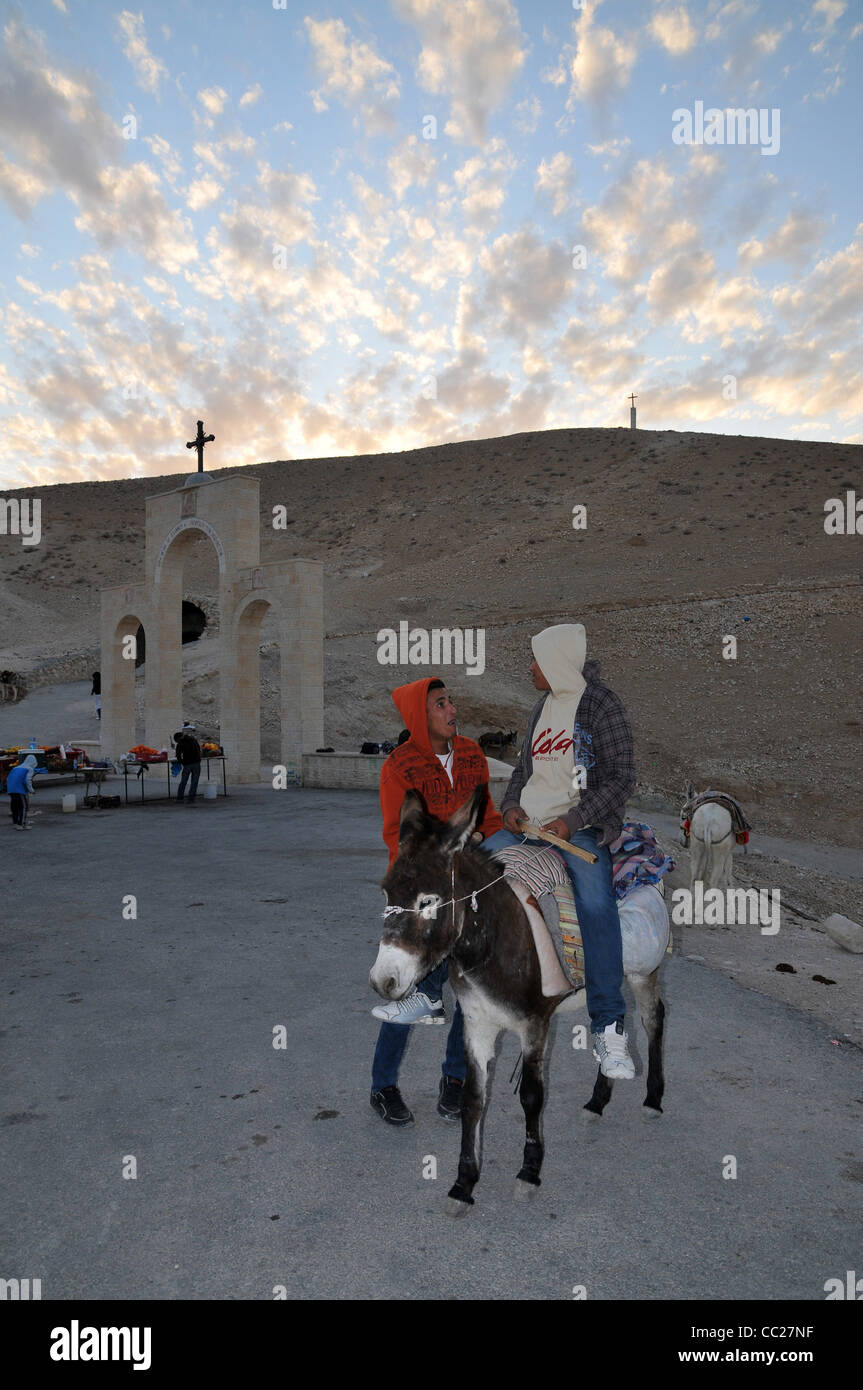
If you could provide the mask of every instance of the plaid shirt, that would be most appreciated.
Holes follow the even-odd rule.
[[[571,834],[589,825],[600,830],[599,845],[609,844],[620,836],[627,799],[635,789],[636,779],[632,731],[623,703],[617,695],[599,679],[600,663],[592,660],[585,663],[583,673],[587,683],[576,713],[574,759],[587,767],[586,784],[578,803],[564,817]],[[544,693],[533,709],[517,766],[510,780],[500,808],[502,814],[519,805],[522,790],[532,774],[533,762],[531,751],[534,731],[547,697]]]

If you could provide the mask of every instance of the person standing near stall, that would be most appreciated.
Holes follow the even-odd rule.
[[[175,747],[176,759],[181,764],[182,770],[176,799],[179,804],[183,802],[187,783],[189,787],[188,804],[194,804],[201,770],[201,748],[196,736],[196,725],[185,721],[179,734],[175,736]]]
[[[11,769],[7,776],[6,789],[11,799],[11,815],[14,828],[18,830],[28,830],[33,827],[27,822],[29,807],[29,797],[34,792],[33,774],[37,766],[37,758],[32,754],[25,757],[24,761]]]

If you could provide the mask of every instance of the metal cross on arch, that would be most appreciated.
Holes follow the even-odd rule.
[[[197,448],[198,457],[198,472],[203,472],[203,455],[204,445],[209,442],[213,442],[215,437],[214,434],[204,435],[204,428],[203,421],[198,420],[196,438],[186,444],[187,449]]]

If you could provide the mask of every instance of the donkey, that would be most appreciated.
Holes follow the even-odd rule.
[[[705,888],[725,889],[732,887],[734,838],[732,816],[727,807],[709,802],[698,807],[692,816],[689,828],[691,879],[691,892],[695,892],[696,881],[702,880]],[[688,785],[687,800],[691,800],[695,794],[692,782]],[[684,823],[684,813],[681,811],[681,829]]]
[[[494,749],[501,752],[510,745],[514,746],[517,740],[517,730],[512,730],[506,733],[501,729],[496,732],[487,732],[480,735],[478,742],[484,752]]]
[[[371,986],[385,999],[399,999],[446,957],[450,958],[450,980],[463,1012],[467,1072],[462,1099],[462,1138],[457,1180],[448,1193],[447,1214],[461,1217],[473,1203],[473,1190],[479,1178],[479,1131],[486,1098],[487,1073],[500,1031],[507,1028],[519,1036],[523,1057],[520,1097],[526,1128],[523,1163],[516,1180],[515,1197],[523,1200],[536,1194],[544,1155],[541,1120],[544,1095],[543,1066],[551,1014],[572,991],[567,983],[556,996],[543,995],[541,969],[528,914],[539,911],[535,898],[524,890],[522,897],[504,880],[499,862],[469,842],[487,792],[481,785],[447,823],[430,816],[418,792],[408,790],[401,809],[398,856],[381,884],[388,904],[376,961],[370,973]],[[660,1114],[664,1085],[662,1050],[664,1008],[658,989],[659,968],[666,941],[647,958],[624,934],[624,970],[632,986],[648,1036],[647,1115]],[[587,1111],[600,1116],[611,1095],[612,1082],[599,1071]]]

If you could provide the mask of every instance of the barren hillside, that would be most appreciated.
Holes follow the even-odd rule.
[[[587,626],[589,654],[602,660],[603,675],[626,700],[635,729],[640,786],[676,802],[685,780],[719,783],[743,799],[759,829],[856,845],[863,834],[861,661],[863,536],[826,536],[823,503],[852,489],[863,498],[858,446],[670,432],[575,429],[517,435],[384,455],[261,463],[262,560],[314,556],[325,561],[327,741],[340,748],[399,732],[388,691],[423,670],[378,664],[376,633],[405,619],[414,627],[472,627],[486,630],[486,671],[443,670],[460,703],[464,733],[506,725],[522,732],[534,692],[527,674],[530,634],[549,622],[580,619]],[[0,536],[0,666],[28,674],[32,683],[70,679],[88,672],[98,641],[98,588],[143,577],[144,498],[178,484],[189,469],[185,458],[174,476],[51,487],[19,495],[42,497],[42,543],[30,551],[14,536]],[[186,565],[186,594],[213,616],[210,633],[187,652],[187,712],[218,722],[216,564],[204,541]],[[263,636],[264,753],[274,754],[276,659],[266,627]],[[722,658],[722,637],[738,637],[737,661]],[[272,508],[285,505],[291,524],[273,531]],[[587,529],[572,529],[572,508],[587,506]]]

